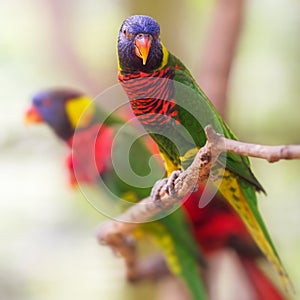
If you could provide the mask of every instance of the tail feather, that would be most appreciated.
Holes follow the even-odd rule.
[[[281,262],[279,257],[256,206],[256,197],[254,189],[252,186],[244,184],[238,180],[236,176],[226,169],[223,178],[215,181],[214,184],[217,185],[220,192],[242,219],[251,235],[259,247],[278,272],[284,288],[288,290],[290,286],[293,289],[291,282],[287,273]]]
[[[263,271],[258,268],[254,262],[248,259],[242,259],[241,257],[241,262],[252,285],[255,289],[256,295],[256,299],[259,300],[269,299],[276,300],[283,300],[287,299],[279,291],[270,280],[263,272]]]
[[[163,252],[166,262],[171,272],[175,275],[180,277],[185,283],[189,290],[191,295],[191,299],[206,299],[206,291],[201,276],[200,267],[204,262],[199,248],[196,242],[192,236],[192,232],[185,220],[185,215],[180,208],[174,212],[161,220],[143,224],[140,227],[141,230],[145,230],[153,236]]]

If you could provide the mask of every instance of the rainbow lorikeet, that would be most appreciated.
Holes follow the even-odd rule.
[[[72,148],[72,154],[68,156],[67,161],[69,169],[71,183],[76,185],[84,183],[98,187],[100,176],[112,193],[129,201],[138,201],[148,196],[151,190],[151,186],[147,188],[139,188],[128,184],[119,178],[112,165],[110,157],[113,151],[113,143],[114,135],[125,121],[112,115],[108,119],[103,118],[104,112],[88,97],[76,91],[63,89],[42,91],[33,97],[31,108],[27,111],[26,118],[28,122],[45,122],[54,130],[55,134]],[[187,218],[183,210],[179,208],[165,217],[158,220],[142,224],[137,228],[136,237],[147,235],[154,238],[160,247],[171,272],[182,278],[194,299],[205,299],[205,293],[199,266],[205,264]],[[141,140],[133,145],[134,164],[133,169],[141,174],[149,169],[148,161],[152,154]],[[124,154],[121,150],[122,160],[124,160]]]
[[[211,125],[218,132],[231,139],[237,139],[218,113],[211,102],[200,88],[188,70],[179,59],[169,52],[160,40],[160,25],[150,16],[135,15],[128,18],[122,23],[118,37],[118,78],[130,101],[131,106],[134,113],[153,139],[157,144],[161,155],[164,161],[168,176],[176,179],[176,174],[189,166],[200,148],[206,143],[206,137],[204,131],[204,126]],[[212,184],[218,187],[218,191],[230,204],[243,220],[251,235],[261,250],[277,270],[285,287],[290,283],[288,275],[282,264],[257,207],[256,191],[265,191],[252,172],[248,158],[227,152],[226,156],[220,157],[211,170]],[[174,193],[174,188],[170,182],[167,192]]]
[[[114,133],[123,121],[117,117],[111,117],[107,123],[101,126],[103,112],[97,107],[98,112],[90,108],[87,114],[81,114],[86,107],[93,106],[89,98],[76,91],[64,89],[65,90],[51,90],[40,93],[34,97],[32,107],[28,110],[26,117],[29,122],[45,122],[52,128],[58,137],[72,147],[73,141],[79,139],[79,143],[75,143],[72,153],[67,156],[67,163],[71,184],[75,186],[84,183],[97,186],[99,173],[113,183],[109,186],[115,193],[126,195],[129,190],[134,191],[139,197],[143,197],[145,192],[121,183],[112,169],[110,162]],[[230,248],[235,250],[244,266],[252,287],[256,292],[258,300],[267,298],[277,300],[282,300],[283,298],[270,281],[256,265],[256,259],[260,257],[261,253],[256,246],[241,220],[223,199],[217,199],[199,211],[197,204],[203,190],[203,186],[199,186],[198,191],[190,195],[188,199],[182,204],[183,211],[174,214],[166,220],[167,227],[157,222],[155,234],[160,235],[164,243],[180,242],[182,238],[169,239],[168,226],[171,225],[171,235],[180,234],[183,230],[177,230],[177,226],[183,226],[184,230],[191,230],[187,227],[184,220],[187,216],[191,224],[192,232],[197,243],[203,251],[205,256],[226,248]],[[139,157],[144,157],[141,163],[142,168],[148,159],[149,150],[155,154],[158,150],[148,145],[144,148],[139,147]],[[173,253],[180,244],[170,248],[169,256],[185,260],[188,254],[185,248],[178,250],[181,256]],[[81,127],[75,132],[74,128],[80,113],[82,120],[78,123]],[[97,117],[90,115],[91,110]],[[93,152],[88,148],[94,147]],[[92,167],[96,163],[96,170]],[[194,271],[190,275],[194,277]],[[154,234],[150,229],[150,234]],[[187,278],[186,280],[196,280]]]

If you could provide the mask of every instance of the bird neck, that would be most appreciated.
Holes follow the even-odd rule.
[[[72,99],[66,103],[65,107],[68,118],[71,126],[73,130],[77,129],[84,128],[91,124],[95,114],[95,106],[90,98],[85,96],[82,96],[82,97],[74,99],[75,100]]]
[[[162,51],[163,55],[162,56],[162,60],[161,64],[158,69],[154,70],[157,71],[164,69],[168,63],[169,55],[169,53],[167,49],[161,41],[160,43],[162,47]]]

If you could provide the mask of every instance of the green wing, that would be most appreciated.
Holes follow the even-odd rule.
[[[169,66],[176,68],[174,80],[175,82],[175,100],[177,104],[177,108],[179,115],[180,123],[187,129],[194,140],[196,146],[201,147],[206,143],[206,137],[203,128],[208,125],[212,125],[215,131],[231,139],[236,139],[235,135],[230,130],[205,94],[200,88],[186,67],[173,55],[169,53]],[[225,166],[225,160],[226,162],[226,168],[228,169],[252,185],[259,191],[265,191],[251,171],[249,161],[247,157],[237,155],[231,153],[227,153],[226,161],[223,157],[219,162]],[[190,119],[196,119],[193,123]],[[187,139],[182,134],[183,139]]]
[[[264,191],[262,187],[251,171],[248,158],[231,153],[227,153],[227,157],[221,157],[216,164],[216,171],[220,165],[226,167],[227,172],[223,179],[219,189],[226,199],[234,208],[243,220],[254,239],[261,249],[279,272],[282,281],[284,285],[290,282],[287,274],[282,264],[262,219],[257,207],[257,201],[255,191]],[[195,145],[199,147],[203,146],[206,140],[203,128],[208,125],[212,125],[215,131],[231,139],[237,139],[218,114],[214,107],[192,77],[190,73],[176,57],[170,54],[169,61],[170,65],[175,69],[175,100],[177,104],[177,109],[179,113],[179,121],[188,130],[195,141]],[[181,132],[181,139],[187,140]],[[193,117],[197,121],[190,122]],[[239,189],[241,193],[235,194]]]

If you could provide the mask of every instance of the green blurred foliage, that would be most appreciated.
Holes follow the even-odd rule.
[[[139,299],[142,294],[144,299],[154,299],[153,290],[149,284],[143,284],[136,287],[128,286],[124,279],[125,270],[122,261],[112,255],[109,249],[98,246],[93,234],[97,224],[105,218],[93,209],[81,194],[69,189],[62,159],[67,150],[44,126],[31,128],[23,126],[23,114],[33,93],[42,88],[56,86],[72,86],[94,95],[117,82],[116,73],[116,38],[122,20],[131,14],[150,14],[161,23],[163,39],[168,48],[182,59],[192,72],[199,70],[198,59],[206,37],[206,33],[213,10],[214,1],[170,1],[90,0],[84,1],[34,0],[20,1],[0,1],[0,80],[1,84],[0,171],[1,189],[0,212],[1,225],[0,230],[0,299],[98,299],[104,295],[106,299]],[[245,24],[231,76],[229,122],[233,129],[243,140],[269,144],[300,143],[299,93],[300,7],[298,0],[252,0],[247,3]],[[268,197],[261,196],[260,203],[263,213],[284,262],[297,289],[300,285],[299,256],[300,242],[300,206],[299,161],[281,162],[271,165],[263,161],[253,160],[256,173],[268,192]]]

